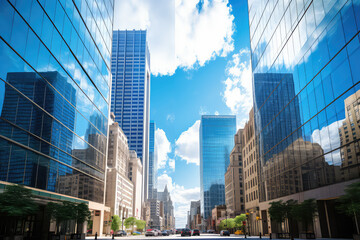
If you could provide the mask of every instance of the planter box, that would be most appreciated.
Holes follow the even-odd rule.
[[[306,239],[315,239],[316,238],[314,233],[300,233],[299,236],[299,238]]]

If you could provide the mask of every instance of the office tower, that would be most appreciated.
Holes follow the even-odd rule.
[[[189,228],[192,229],[198,229],[202,226],[198,226],[201,224],[201,219],[200,212],[201,214],[200,206],[201,208],[200,200],[198,201],[191,201],[190,204],[189,218],[190,218]]]
[[[114,1],[106,0],[99,4],[89,4],[85,1],[0,1],[0,8],[0,31],[0,113],[0,172],[1,185],[11,183],[23,184],[35,188],[37,193],[49,196],[50,200],[58,199],[87,203],[92,211],[101,211],[91,220],[100,224],[92,226],[93,232],[102,233],[104,218],[104,189],[110,92],[110,56]],[[37,218],[27,231],[31,232],[34,239],[47,239],[50,224]],[[81,188],[64,189],[62,183],[74,182],[76,178],[92,183],[89,189],[93,193],[84,193]],[[91,161],[81,157],[84,153],[74,154],[80,149],[87,149],[93,156]]]
[[[200,137],[200,176],[201,198],[201,210],[204,220],[211,216],[212,209],[217,205],[221,205],[225,204],[225,181],[224,176],[230,161],[230,153],[234,146],[233,136],[236,132],[236,116],[207,115],[203,115],[201,119],[199,139]]]
[[[128,141],[125,135],[119,126],[117,122],[115,122],[109,126],[108,147],[107,169],[106,186],[106,198],[105,202],[106,206],[110,207],[111,211],[111,216],[118,215],[121,219],[131,217],[133,216],[133,208],[134,186],[133,182],[129,178],[129,173],[130,155],[127,142]]]
[[[148,198],[151,199],[157,199],[157,178],[158,180],[157,171],[157,149],[155,137],[156,125],[155,123],[151,121],[150,124],[150,135],[149,156],[149,166],[148,191]]]
[[[171,229],[175,228],[174,208],[169,191],[168,190],[167,185],[166,185],[163,192],[159,192],[157,193],[158,197],[157,199],[163,202],[164,211],[163,218],[163,227],[166,229]]]
[[[164,210],[163,208],[163,204],[160,200],[154,199],[149,199],[146,201],[147,215],[146,221],[147,223],[147,228],[156,229],[160,230],[163,229],[163,214]]]
[[[319,213],[307,231],[315,231],[316,237],[349,238],[354,231],[353,220],[339,211],[335,206],[337,198],[342,195],[347,185],[359,179],[359,168],[352,165],[348,169],[349,157],[351,163],[358,164],[360,152],[357,135],[356,113],[359,85],[360,44],[359,40],[360,20],[360,0],[344,1],[283,1],[271,2],[263,0],[249,0],[249,15],[254,94],[254,110],[256,141],[259,152],[260,173],[259,190],[259,202],[264,234],[276,228],[276,224],[270,222],[268,215],[268,205],[271,201],[292,199],[300,201],[311,198],[316,199]],[[303,232],[305,227],[295,226],[298,232]]]
[[[255,136],[255,131],[254,112],[251,108],[249,115],[249,119],[246,123],[244,127],[243,136],[243,147],[242,151],[243,169],[244,194],[245,206],[245,210],[248,215],[248,230],[251,235],[256,235],[262,232],[261,226],[261,221],[259,222],[261,218],[259,210],[259,162],[256,143]]]
[[[142,196],[143,172],[143,168],[140,160],[137,156],[136,152],[132,150],[130,150],[130,154],[129,173],[129,178],[133,183],[134,187],[133,204],[133,216],[137,218],[137,219],[141,219],[142,217],[142,208],[143,208],[141,196]]]
[[[118,122],[128,139],[129,149],[135,151],[141,160],[143,167],[143,175],[144,179],[143,190],[143,199],[146,200],[148,196],[148,177],[149,165],[148,160],[149,156],[149,124],[150,102],[150,56],[147,43],[146,31],[139,30],[123,31],[113,31],[112,60],[112,65],[111,69],[112,75],[111,110],[115,115],[115,121]]]
[[[235,217],[241,213],[245,213],[245,209],[243,177],[243,168],[242,151],[244,144],[243,140],[244,130],[240,128],[234,136],[234,146],[230,154],[230,163],[225,174],[225,202],[227,209],[227,214],[231,217]]]

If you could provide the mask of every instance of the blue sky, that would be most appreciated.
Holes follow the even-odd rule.
[[[248,117],[248,113],[252,104],[251,91],[251,67],[249,57],[249,39],[247,1],[239,0],[136,0],[132,1],[117,1],[115,15],[122,16],[115,18],[114,29],[148,29],[152,74],[151,83],[151,118],[156,124],[156,138],[158,146],[159,166],[158,174],[159,190],[167,184],[171,192],[175,205],[176,227],[182,227],[186,222],[186,213],[190,206],[190,201],[200,199],[200,183],[198,141],[198,128],[201,114],[233,114],[237,116],[238,127],[242,126]]]

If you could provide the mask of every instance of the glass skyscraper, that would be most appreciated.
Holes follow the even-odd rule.
[[[134,150],[142,161],[144,174],[144,194],[143,199],[147,198],[148,175],[149,133],[150,94],[150,56],[147,43],[146,31],[139,30],[123,31],[113,31],[112,53],[111,62],[112,81],[111,104],[111,110],[115,115],[115,120],[119,125],[127,137],[130,150]]]
[[[155,135],[156,128],[156,124],[152,121],[150,123],[150,135],[149,156],[149,175],[148,194],[148,198],[151,199],[157,199],[157,178],[158,180],[157,173],[157,163],[158,165],[157,156],[157,149]]]
[[[230,161],[230,153],[234,146],[234,136],[236,132],[236,116],[207,115],[203,115],[201,119],[199,136],[200,148],[200,177],[201,199],[201,209],[204,219],[207,219],[211,214],[212,209],[217,205],[221,205],[225,204],[225,174]]]
[[[248,0],[250,32],[251,54],[254,89],[254,109],[257,145],[259,152],[260,167],[259,182],[261,219],[267,219],[268,203],[274,200],[285,200],[292,199],[302,201],[307,198],[316,198],[318,207],[319,217],[314,223],[313,231],[317,229],[317,237],[351,237],[353,225],[351,219],[335,209],[335,201],[346,186],[354,181],[358,181],[360,176],[360,86],[359,82],[360,78],[360,0],[320,0],[288,1]],[[266,234],[271,223],[263,220],[263,230]]]
[[[0,181],[20,184],[52,192],[52,197],[74,201],[83,201],[72,197],[103,203],[107,136],[110,94],[110,64],[113,12],[114,3],[110,0],[96,1],[54,1],[50,0],[38,1],[31,0],[27,1],[0,1],[0,160]],[[61,196],[53,193],[66,194]]]

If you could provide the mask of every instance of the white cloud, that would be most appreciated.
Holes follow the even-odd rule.
[[[163,174],[158,177],[158,188],[161,192],[167,184],[167,186],[174,204],[174,209],[176,220],[176,227],[185,227],[187,219],[187,211],[189,211],[191,201],[198,201],[200,198],[200,187],[188,188],[183,187],[185,186],[181,186],[172,181],[172,178],[166,174]]]
[[[241,128],[243,126],[248,116],[248,114],[253,104],[252,95],[252,73],[250,59],[250,51],[247,49],[243,49],[238,53],[233,55],[232,60],[228,62],[226,69],[227,78],[224,83],[225,85],[225,89],[223,93],[222,92],[224,102],[230,109],[233,114],[237,115],[238,124]]]
[[[219,115],[219,112],[217,111],[216,110],[214,114],[216,115]]]
[[[169,159],[168,164],[171,170],[175,171],[175,159]]]
[[[207,115],[208,114],[208,110],[207,112],[206,107],[200,106],[199,115]]]
[[[114,29],[147,29],[149,46],[151,57],[151,69],[153,74],[158,75],[172,75],[179,66],[185,69],[190,69],[196,66],[202,66],[208,61],[218,56],[225,56],[234,49],[232,36],[234,32],[234,17],[231,13],[231,7],[226,0],[143,0],[123,1],[117,0],[115,3],[115,12]],[[201,2],[202,8],[198,7],[199,2]]]
[[[325,154],[326,153],[327,153],[333,149],[339,148],[340,146],[339,126],[342,126],[342,122],[345,120],[340,120],[332,123],[319,129],[314,130],[311,136],[312,138],[312,142],[317,143],[321,146]],[[331,153],[333,154],[326,154],[325,156],[325,160],[331,165],[335,164],[336,165],[341,165],[341,158],[340,151],[335,151]]]
[[[168,154],[171,153],[172,149],[171,148],[171,144],[167,138],[166,134],[163,130],[158,128],[155,132],[155,140],[157,148],[158,165],[158,169],[164,168],[165,167],[167,162],[169,159]]]
[[[188,164],[190,163],[194,163],[199,166],[199,134],[200,120],[197,120],[194,124],[185,131],[181,133],[181,134],[175,143],[176,147],[175,148],[175,155],[180,157],[181,159],[186,160]]]
[[[167,121],[173,122],[175,119],[175,115],[173,114],[168,114],[166,118]]]

